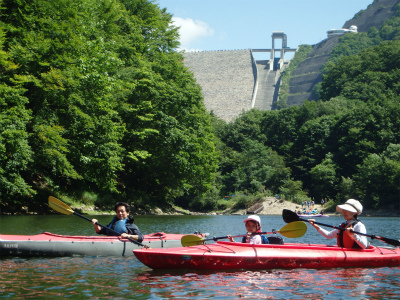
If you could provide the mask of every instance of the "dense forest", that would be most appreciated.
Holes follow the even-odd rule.
[[[200,88],[182,62],[182,55],[176,52],[178,37],[177,29],[170,26],[172,16],[148,0],[3,0],[1,4],[0,39],[1,58],[0,103],[1,107],[0,124],[0,188],[2,209],[14,209],[24,204],[33,210],[46,201],[48,195],[67,195],[85,201],[115,202],[115,198],[140,204],[145,203],[171,202],[177,197],[192,198],[205,193],[213,184],[219,157],[214,146],[211,119],[204,106]]]
[[[300,106],[271,111],[250,110],[228,124],[205,110],[200,87],[183,63],[183,56],[178,51],[178,31],[171,23],[171,15],[150,0],[0,0],[0,187],[2,211],[16,211],[25,206],[34,211],[45,208],[47,196],[52,195],[102,207],[113,205],[117,198],[143,208],[175,204],[198,210],[214,210],[224,196],[232,194],[255,195],[278,194],[297,202],[311,198],[326,198],[335,202],[350,197],[359,198],[366,207],[389,207],[399,209],[400,179],[400,14],[389,20],[380,28],[373,28],[367,33],[344,35],[324,69],[324,79],[318,90],[320,101],[307,102]]]

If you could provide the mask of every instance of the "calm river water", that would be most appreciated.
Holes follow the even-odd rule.
[[[280,269],[253,271],[207,272],[201,271],[153,271],[134,258],[118,257],[66,257],[62,258],[0,258],[0,298],[11,299],[53,299],[60,298],[83,299],[231,299],[239,298],[260,299],[400,299],[400,267],[380,268],[325,269],[321,270],[307,269],[284,270]],[[196,231],[209,232],[211,236],[239,235],[244,233],[244,216],[136,216],[135,221],[143,233],[159,232],[191,234]],[[36,234],[46,231],[59,234],[84,235],[93,235],[94,231],[91,223],[76,216],[56,215],[58,216],[0,216],[1,234]],[[400,239],[400,218],[381,218],[361,217],[369,233],[396,239]],[[309,225],[307,233],[301,238],[291,239],[285,238],[286,241],[297,242],[335,244],[335,240],[326,240]],[[263,231],[277,230],[286,225],[280,216],[261,216]],[[342,220],[341,216],[317,219],[323,223],[337,226]],[[101,224],[107,224],[111,216],[96,216]],[[371,241],[375,245],[386,245],[378,241]]]

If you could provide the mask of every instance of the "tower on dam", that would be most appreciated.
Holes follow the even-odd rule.
[[[239,50],[192,52],[184,53],[184,64],[193,72],[198,84],[202,87],[202,91],[206,108],[225,121],[229,122],[239,116],[242,112],[255,108],[263,110],[271,110],[273,102],[277,101],[279,88],[279,81],[281,72],[289,62],[285,57],[285,53],[290,52],[294,52],[298,49],[292,49],[287,46],[287,35],[280,31],[272,33],[272,49],[255,49]],[[256,60],[254,56],[254,52],[261,52],[270,53],[270,59],[262,60]],[[282,45],[279,49],[275,47],[275,40],[282,40]],[[279,57],[275,56],[279,53]]]
[[[272,48],[270,49],[252,49],[252,53],[259,52],[269,52],[270,54],[270,59],[268,62],[269,69],[274,71],[281,70],[285,67],[285,63],[287,64],[290,62],[287,60],[285,60],[285,53],[290,52],[294,52],[298,50],[296,49],[292,49],[287,46],[287,35],[282,31],[277,31],[272,33]],[[282,40],[281,48],[276,48],[275,45],[275,40],[276,40],[278,39]],[[281,54],[277,57],[277,53]]]

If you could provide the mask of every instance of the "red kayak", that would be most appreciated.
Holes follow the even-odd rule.
[[[315,269],[324,268],[357,267],[369,267],[400,266],[400,253],[399,248],[382,247],[370,246],[369,249],[363,250],[343,248],[336,246],[313,244],[301,244],[289,243],[282,245],[277,245],[267,244],[257,245],[227,242],[220,241],[215,244],[207,244],[195,246],[164,249],[141,249],[133,250],[136,257],[144,264],[153,269],[196,269],[201,270],[262,269],[283,268],[287,269],[300,268],[311,268]]]
[[[132,250],[142,248],[126,239],[116,236],[75,236],[59,235],[45,232],[37,235],[4,235],[0,234],[0,257],[7,256],[23,256],[27,257],[38,256],[51,256],[55,257],[68,256],[79,256],[83,255],[92,256],[133,256]],[[162,232],[145,235],[142,244],[152,248],[164,248],[177,247],[181,246],[181,239],[184,234],[169,234]],[[209,234],[198,234],[199,237],[205,237]]]

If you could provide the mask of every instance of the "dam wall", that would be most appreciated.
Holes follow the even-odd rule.
[[[227,122],[231,122],[243,112],[251,109],[253,97],[253,92],[256,81],[255,80],[257,72],[253,63],[250,49],[244,50],[216,51],[192,52],[184,53],[184,63],[194,75],[197,82],[201,87],[205,105],[208,112],[212,112],[217,116]]]

